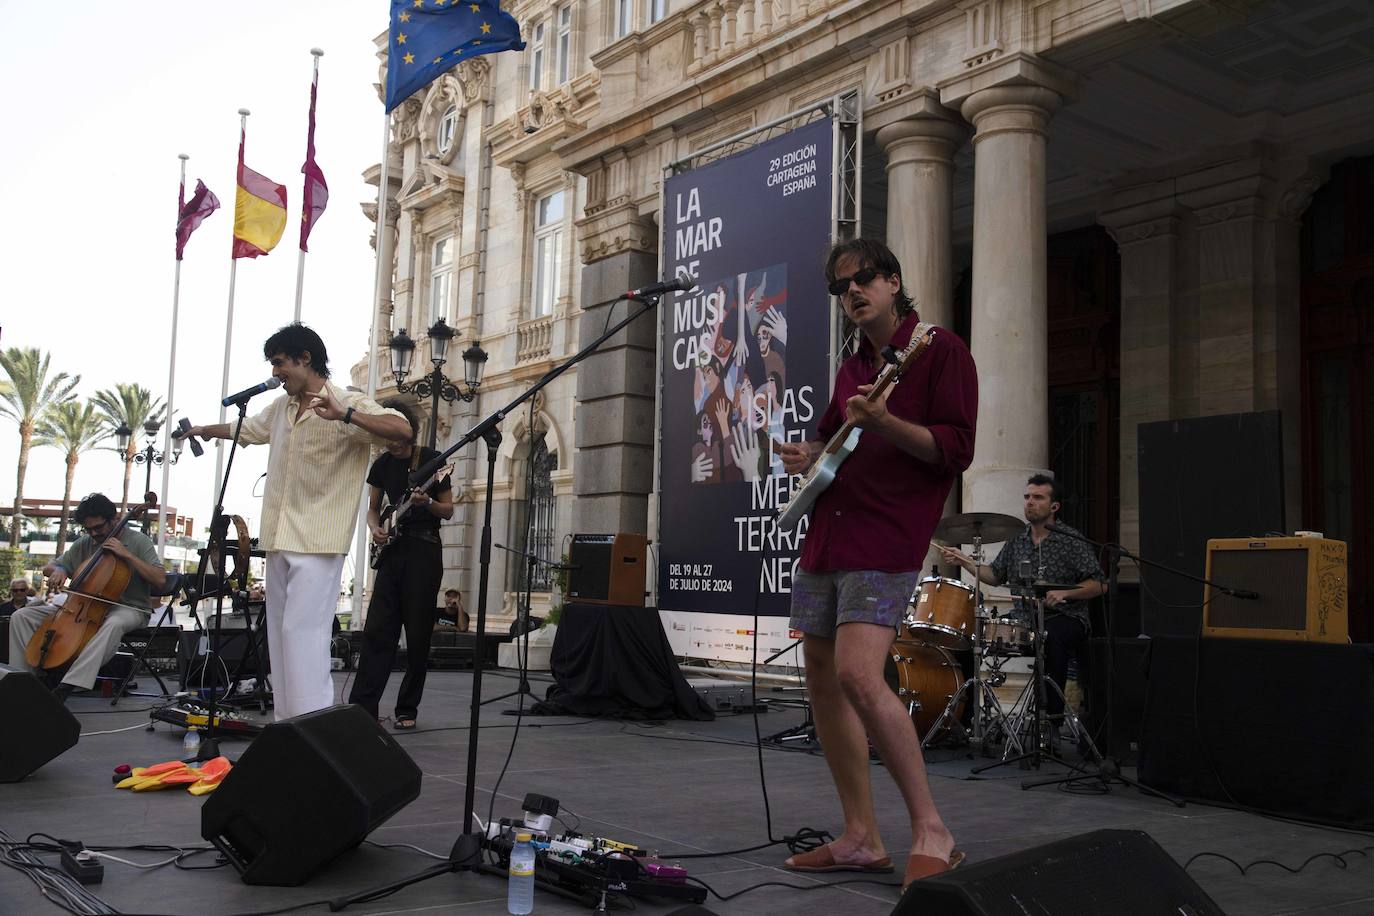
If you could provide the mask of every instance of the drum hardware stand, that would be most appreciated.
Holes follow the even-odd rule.
[[[1031,679],[1016,704],[1020,709],[1013,717],[1006,753],[1011,747],[1010,736],[1023,730],[1023,724],[1029,716],[1031,750],[972,769],[971,773],[976,774],[1007,764],[1029,761],[1029,766],[1038,770],[1043,760],[1048,759],[1069,766],[1074,765],[1060,756],[1047,740],[1046,681],[1063,696],[1057,685],[1044,674],[1044,651],[1045,637],[1043,600],[1036,594],[1031,600],[1035,611],[1035,652],[1032,665]],[[1064,706],[1066,718],[1075,734],[1081,737],[1087,736],[1066,701]],[[1094,759],[1102,759],[1089,738],[1088,745]],[[1031,788],[1030,783],[1023,783],[1023,788]]]
[[[1208,580],[1181,572],[1151,561],[1142,560],[1118,544],[1101,544],[1073,531],[1054,526],[1053,531],[1074,537],[1108,553],[1107,629],[1108,639],[1107,669],[1105,673],[1107,702],[1105,718],[1108,751],[1112,746],[1115,672],[1114,661],[1115,632],[1113,620],[1117,606],[1117,590],[1120,558],[1125,555],[1139,564],[1149,565],[1221,588]],[[1112,757],[1099,754],[1093,747],[1097,767],[1096,771],[1046,779],[1024,781],[1022,788],[1027,789],[1045,785],[1070,784],[1087,780],[1097,780],[1105,788],[1115,781],[1131,786],[1142,792],[1168,801],[1177,807],[1182,807],[1187,803],[1183,800],[1143,784],[1136,779],[1123,775],[1119,761]],[[1235,590],[1220,589],[1228,593]]]
[[[801,690],[800,707],[804,712],[805,717],[802,723],[762,738],[763,742],[785,746],[789,742],[804,742],[808,744],[820,744],[816,735],[812,709],[805,687],[797,688],[774,688],[778,690],[794,689]],[[762,664],[766,665],[800,645],[803,640],[799,639],[769,656]],[[772,701],[781,705],[796,707],[798,700],[785,699]]]
[[[981,721],[987,709],[994,710],[995,718],[991,724],[998,724],[1008,736],[1007,718],[990,684],[980,676],[982,656],[986,654],[981,635],[983,618],[978,613],[983,610],[981,570],[984,557],[981,534],[976,534],[973,541],[974,548],[971,557],[974,561],[974,623],[972,637],[974,664],[972,676],[964,681],[950,699],[937,719],[921,742],[921,748],[927,748],[940,732],[941,724],[958,722],[956,711],[961,698],[972,688],[973,700],[972,731],[970,737],[970,746],[981,746],[986,752],[986,743]],[[914,709],[909,707],[908,713],[913,715]],[[919,701],[912,700],[913,706]]]

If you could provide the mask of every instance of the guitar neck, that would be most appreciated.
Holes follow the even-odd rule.
[[[879,398],[887,389],[893,385],[899,376],[898,365],[888,363],[872,389],[865,397],[867,401],[871,402]],[[841,447],[856,427],[852,421],[847,420],[829,440],[823,450],[823,454],[834,454],[839,451]]]

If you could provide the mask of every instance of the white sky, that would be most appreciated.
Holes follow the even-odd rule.
[[[311,47],[322,47],[316,154],[330,187],[330,205],[312,232],[306,266],[302,320],[318,330],[327,344],[334,380],[347,385],[349,367],[365,354],[373,291],[372,228],[358,204],[376,197],[360,173],[380,158],[382,107],[372,87],[379,74],[372,39],[387,27],[386,0],[335,0],[329,3],[244,0],[231,4],[129,4],[74,0],[58,5],[0,0],[0,33],[11,37],[0,60],[0,85],[8,86],[10,122],[0,149],[0,329],[0,347],[38,347],[50,353],[52,370],[82,375],[77,392],[83,399],[118,382],[136,382],[167,398],[179,152],[187,153],[187,196],[200,177],[222,203],[191,239],[182,268],[174,411],[200,424],[217,421],[223,361],[240,107],[248,108],[246,163],[288,189],[288,224],[280,244],[266,257],[239,260],[229,381],[231,392],[264,380],[269,374],[260,349],[265,338],[293,317]],[[214,449],[196,460],[186,448],[164,500],[195,517],[198,533],[208,524],[214,487]],[[266,447],[239,450],[225,504],[257,533],[261,505],[252,488],[266,467]],[[99,489],[118,500],[124,467],[112,451],[84,453],[76,471],[74,498]],[[61,499],[65,470],[60,450],[38,447],[31,451],[24,496]],[[18,451],[17,427],[0,419],[0,505],[13,500]],[[130,498],[141,495],[144,469],[135,466]],[[275,393],[255,399],[249,410],[259,411]],[[153,468],[153,488],[159,490],[161,468]]]

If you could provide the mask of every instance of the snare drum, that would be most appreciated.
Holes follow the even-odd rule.
[[[911,715],[921,741],[926,740],[929,732],[963,682],[963,674],[958,664],[948,651],[932,645],[895,645],[885,673],[888,684],[911,709]],[[966,694],[961,698],[955,713],[955,721],[962,721],[968,698]],[[941,727],[941,736],[948,731],[948,725]]]
[[[1033,631],[1018,619],[1011,617],[995,617],[985,621],[983,627],[982,642],[994,652],[1000,654],[1018,656],[1028,656],[1034,654]]]
[[[961,650],[970,648],[973,630],[975,597],[973,588],[955,579],[940,577],[928,577],[921,580],[908,617],[909,638],[919,640],[951,650]]]

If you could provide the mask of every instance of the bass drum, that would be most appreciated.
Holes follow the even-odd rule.
[[[918,645],[904,643],[894,645],[885,669],[885,677],[889,686],[909,708],[918,733],[918,740],[924,742],[950,700],[964,681],[963,671],[951,653],[943,648],[926,644]],[[968,697],[966,693],[961,699],[955,711],[955,719],[963,723],[968,705]],[[934,740],[944,738],[950,732],[948,719]]]

